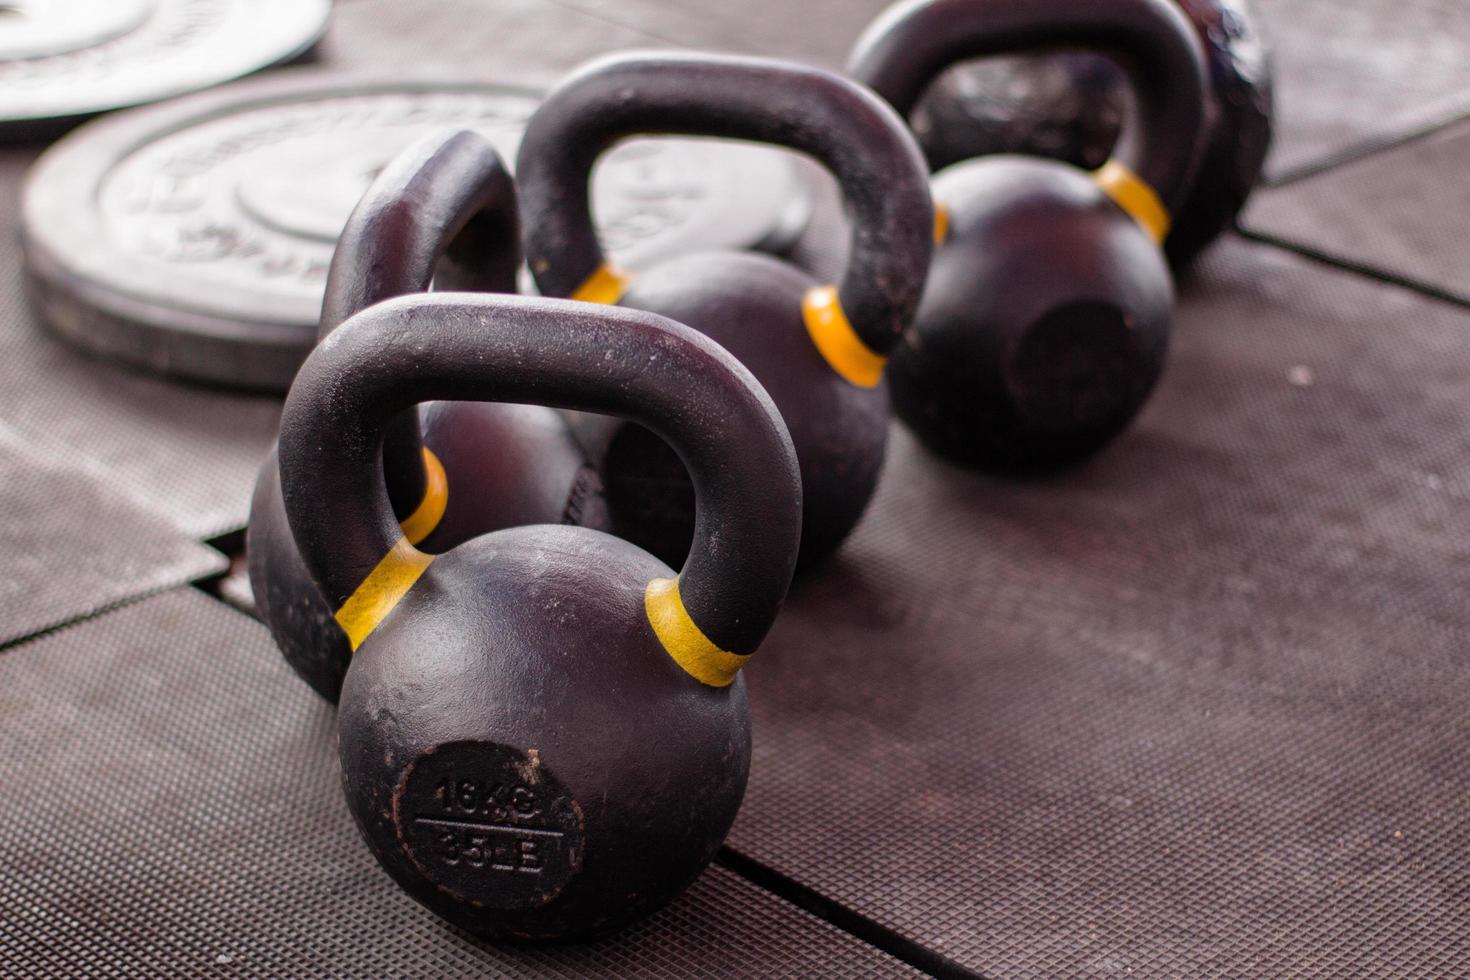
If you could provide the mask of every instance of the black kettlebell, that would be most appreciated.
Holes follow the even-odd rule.
[[[478,133],[460,131],[426,137],[400,153],[374,181],[346,223],[329,271],[321,325],[323,338],[354,312],[384,298],[428,289],[431,277],[441,286],[514,293],[520,258],[518,218],[512,181],[496,150]],[[605,526],[600,480],[557,413],[545,407],[438,403],[405,412],[388,427],[383,444],[383,471],[393,505],[412,541],[430,551],[441,551],[485,531],[518,524],[557,521]],[[311,580],[286,524],[274,452],[264,463],[256,484],[247,536],[248,569],[258,611],[291,667],[327,700],[336,701],[351,649]]]
[[[718,345],[681,325],[649,313],[548,299],[436,294],[395,299],[357,314],[307,358],[288,397],[280,435],[280,468],[291,531],[354,650],[338,712],[346,800],[372,852],[404,890],[447,920],[484,938],[537,941],[582,939],[616,928],[660,906],[693,880],[719,848],[741,802],[750,760],[750,719],[740,670],[770,628],[790,582],[800,537],[801,488],[793,446],[773,404],[748,371]],[[415,401],[497,399],[625,415],[666,438],[689,467],[697,498],[696,537],[680,574],[629,542],[585,527],[546,525],[506,529],[475,538],[437,557],[415,549],[399,526],[381,475],[379,447],[386,428]]]
[[[853,63],[853,72],[906,115],[936,76],[958,60],[1059,45],[1088,46],[1119,54],[1138,101],[1115,156],[1094,173],[1048,159],[1003,155],[965,161],[941,171],[933,180],[939,243],[914,328],[891,355],[888,373],[895,411],[930,448],[957,460],[1005,470],[1045,469],[1082,458],[1108,442],[1136,416],[1163,370],[1174,288],[1160,245],[1168,233],[1169,216],[1187,191],[1202,132],[1205,84],[1203,56],[1188,21],[1171,0],[1119,0],[1085,5],[1072,0],[917,0],[893,8],[873,26]]]
[[[638,53],[592,61],[556,86],[528,122],[516,160],[530,268],[543,294],[606,302],[662,314],[697,329],[730,350],[765,385],[788,425],[800,462],[806,504],[800,563],[808,566],[834,551],[858,521],[875,489],[886,446],[888,405],[882,379],[884,357],[913,318],[932,248],[932,211],[921,153],[900,119],[869,91],[833,73],[769,59],[674,53]],[[743,252],[704,252],[660,261],[631,275],[608,265],[590,219],[588,177],[597,158],[619,140],[635,134],[716,136],[774,144],[811,154],[837,178],[853,221],[850,259],[839,286],[823,286],[786,260]],[[603,476],[613,530],[676,565],[687,549],[693,529],[693,497],[687,475],[672,452],[640,428],[618,421],[589,419],[574,425]]]
[[[933,171],[972,157],[1000,153],[1019,153],[1057,158],[1091,170],[1102,165],[1115,147],[1128,102],[1126,78],[1106,56],[1082,52],[1051,52],[1030,56],[992,59],[944,72],[915,108],[910,121]],[[1273,91],[1270,46],[1249,0],[1175,0],[1191,21],[1207,58],[1209,78],[1205,145],[1191,191],[1177,209],[1165,251],[1176,271],[1185,267],[1237,218],[1261,174],[1273,132]]]

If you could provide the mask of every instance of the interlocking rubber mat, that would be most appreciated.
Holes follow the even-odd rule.
[[[1255,0],[1275,49],[1277,136],[1267,172],[1277,176],[1352,152],[1470,112],[1470,5],[1452,0]]]
[[[911,940],[989,976],[1458,976],[1470,971],[1470,792],[1464,599],[1470,580],[1462,527],[1470,477],[1470,313],[1260,247],[1228,242],[1211,257],[1184,303],[1168,376],[1141,424],[1103,457],[1055,480],[1012,483],[943,466],[898,432],[875,509],[832,566],[799,587],[766,647],[746,670],[757,727],[751,784],[730,844],[738,851]]]
[[[225,570],[225,556],[198,543],[170,525],[164,518],[132,503],[109,482],[77,468],[58,464],[17,437],[0,421],[0,478],[5,510],[0,526],[0,553],[6,557],[0,579],[0,646],[115,605]]]
[[[23,296],[17,238],[20,181],[40,147],[0,148],[0,387],[5,388],[4,421],[56,456],[114,475],[120,492],[163,514],[186,533],[203,539],[244,525],[255,472],[274,439],[280,406],[274,398],[225,393],[155,379],[73,351],[40,325]],[[410,0],[361,0],[338,9],[319,60],[334,70],[410,70],[416,65],[428,74],[494,78],[526,84],[549,83],[568,67],[600,51],[653,45],[651,38],[548,3],[525,0],[496,4]]]
[[[194,537],[206,538],[244,523],[255,472],[274,439],[280,406],[275,400],[219,393],[156,380],[74,352],[42,326],[33,315],[22,291],[20,248],[16,237],[21,179],[35,149],[0,150],[0,389],[4,389],[3,421],[54,458],[108,474],[115,483],[112,492],[168,517],[178,529]]]
[[[1470,121],[1462,121],[1428,135],[1288,184],[1258,191],[1242,220],[1247,230],[1329,258],[1417,284],[1470,303],[1470,241],[1465,234],[1470,199]]]
[[[762,3],[757,6],[725,3],[720,0],[689,0],[675,5],[658,0],[556,0],[560,4],[683,46],[794,58],[833,69],[841,68],[859,34],[887,6],[891,0],[810,0],[800,3]]]
[[[332,31],[322,45],[323,61],[333,68],[382,72],[436,69],[438,79],[449,69],[456,79],[512,83],[527,87],[546,87],[558,80],[566,71],[594,55],[621,49],[662,47],[669,44],[658,36],[619,23],[616,18],[548,0],[355,0],[336,9]]]
[[[0,799],[0,974],[6,977],[107,976],[573,977],[816,976],[877,977],[915,975],[902,964],[716,866],[677,901],[648,921],[610,940],[586,947],[527,949],[488,946],[452,930],[400,892],[378,868],[360,840],[340,796],[332,712],[283,666],[263,627],[200,593],[180,589],[0,653],[0,751],[7,760],[5,792]]]
[[[1273,47],[1278,113],[1275,148],[1267,168],[1271,174],[1284,174],[1470,112],[1470,6],[1454,0],[1254,0]],[[822,0],[816,3],[765,3],[756,11],[745,5],[698,0],[672,6],[659,0],[558,0],[559,4],[676,44],[798,58],[832,68],[840,68],[861,31],[889,4],[883,0]]]
[[[1096,460],[1053,478],[1014,482],[945,466],[895,426],[888,471],[870,516],[833,563],[799,584],[770,641],[749,668],[757,753],[729,859],[653,920],[594,947],[522,950],[482,945],[446,927],[391,885],[362,847],[340,798],[331,712],[284,668],[263,629],[222,602],[185,588],[142,599],[0,651],[0,976],[893,976],[909,970],[867,941],[989,977],[1470,976],[1470,653],[1466,653],[1466,502],[1470,497],[1470,309],[1229,236],[1184,288],[1168,373],[1140,424]],[[35,149],[0,149],[0,470],[6,489],[1,532],[15,575],[11,639],[219,570],[220,559],[188,542],[242,523],[256,466],[275,432],[277,403],[152,380],[73,353],[33,322],[22,300],[14,231],[20,175]],[[1458,175],[1466,128],[1398,140],[1470,111],[1470,8],[1456,0],[1257,0],[1276,39],[1279,119],[1273,188],[1247,214],[1250,231],[1460,297],[1470,291],[1459,227],[1470,210]],[[339,4],[320,60],[327,72],[394,69],[539,85],[601,50],[667,44],[775,53],[835,66],[882,2],[674,6],[639,0],[356,0]],[[828,185],[800,260],[834,273],[837,210]],[[851,933],[796,908],[782,894],[808,902]]]

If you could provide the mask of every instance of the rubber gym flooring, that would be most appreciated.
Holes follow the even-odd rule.
[[[748,676],[757,736],[749,792],[724,854],[687,895],[650,921],[605,942],[569,950],[496,948],[458,934],[397,892],[360,845],[338,791],[331,712],[287,671],[230,577],[255,469],[273,437],[278,402],[158,381],[75,354],[38,326],[22,300],[15,233],[20,180],[40,146],[0,148],[0,539],[8,559],[0,596],[0,975],[803,976],[1463,976],[1470,972],[1470,677],[1466,503],[1470,496],[1470,267],[1463,235],[1470,114],[1470,14],[1459,0],[1260,0],[1277,45],[1278,135],[1269,184],[1183,287],[1167,376],[1139,423],[1106,454],[1057,478],[1012,482],[943,465],[896,427],[879,499],[836,561],[799,585]],[[676,45],[767,51],[833,65],[880,4],[613,0],[345,0],[307,74],[397,71],[537,83],[604,49]]]

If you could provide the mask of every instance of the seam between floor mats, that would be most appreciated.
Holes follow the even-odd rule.
[[[554,5],[608,25],[637,33],[651,40],[688,50],[694,47],[688,43],[651,32],[641,25],[628,23],[618,18],[612,17],[600,11],[588,8],[570,0],[550,0]]]
[[[173,591],[196,587],[197,583],[213,576],[205,576],[200,579],[187,579],[160,586],[136,595],[127,596],[27,634],[0,643],[0,655],[6,654],[20,647],[111,613]]]
[[[988,980],[984,976],[896,932],[853,910],[841,905],[761,862],[724,846],[716,856],[715,863],[737,874],[751,883],[822,919],[842,931],[933,977],[943,980]]]
[[[1276,175],[1269,176],[1260,183],[1262,187],[1274,190],[1316,177],[1340,167],[1350,165],[1386,153],[1394,151],[1432,137],[1463,122],[1470,121],[1470,110],[1462,106],[1447,111],[1447,115],[1421,124],[1406,131],[1369,139],[1329,153],[1322,158],[1293,166]]]
[[[1246,240],[1287,251],[1322,265],[1388,285],[1414,292],[1427,298],[1463,308],[1470,308],[1470,298],[1449,291],[1428,282],[1401,275],[1373,266],[1356,262],[1310,246],[1268,234],[1237,228],[1237,233]]]

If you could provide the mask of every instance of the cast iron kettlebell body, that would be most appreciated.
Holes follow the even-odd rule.
[[[937,75],[958,60],[1061,44],[1094,46],[1121,55],[1139,103],[1114,157],[1093,174],[1052,160],[1005,155],[960,162],[933,178],[938,246],[915,326],[892,354],[888,374],[895,411],[930,448],[957,460],[1008,471],[1047,468],[1081,459],[1106,443],[1135,417],[1162,372],[1173,299],[1172,279],[1160,249],[1172,209],[1188,190],[1203,123],[1205,77],[1202,54],[1188,22],[1171,0],[1119,0],[1082,6],[1071,0],[915,0],[890,9],[871,29],[853,62],[852,70],[905,115]]]
[[[1102,166],[1117,143],[1128,101],[1127,82],[1121,71],[1105,56],[1081,52],[1050,52],[1033,56],[988,60],[943,73],[916,107],[910,120],[933,170],[975,157],[1005,152],[1056,158],[1090,170]],[[1175,270],[1181,270],[1235,220],[1260,176],[1271,142],[1273,126],[1273,87],[1269,44],[1249,0],[1175,0],[1191,21],[1207,57],[1209,80],[1205,145],[1191,190],[1177,210],[1164,250]]]
[[[345,225],[329,273],[321,326],[325,337],[353,312],[391,296],[427,290],[432,276],[440,286],[513,292],[520,259],[519,229],[513,184],[498,154],[484,138],[466,130],[427,137],[400,153],[375,180]],[[485,531],[519,524],[564,521],[602,527],[607,523],[598,476],[556,412],[541,406],[435,403],[405,412],[388,427],[383,448],[384,474],[394,508],[414,541],[429,551],[441,551]],[[325,698],[335,702],[350,656],[350,647],[310,578],[286,524],[275,453],[271,453],[257,479],[247,537],[249,574],[258,610],[291,667]]]
[[[922,156],[900,119],[872,93],[833,73],[768,59],[661,53],[621,55],[588,63],[557,86],[528,122],[517,160],[529,266],[543,294],[606,302],[658,313],[699,330],[728,349],[759,378],[784,416],[800,459],[806,505],[800,564],[811,565],[832,552],[858,522],[876,486],[886,445],[888,402],[882,379],[884,356],[913,318],[932,248],[932,213]],[[618,141],[634,134],[717,136],[775,144],[812,155],[836,176],[853,222],[849,263],[838,287],[824,287],[787,261],[752,253],[708,252],[661,261],[632,275],[608,266],[591,222],[588,177],[597,158]],[[602,472],[613,530],[677,566],[688,548],[694,520],[688,477],[671,452],[638,428],[616,420],[583,419],[573,425]]]
[[[302,367],[287,401],[279,443],[289,527],[355,651],[339,704],[340,750],[347,801],[373,853],[404,890],[448,920],[484,938],[538,941],[581,939],[616,928],[662,905],[696,876],[717,851],[739,807],[750,761],[750,721],[740,669],[764,637],[788,588],[800,539],[801,490],[794,450],[776,408],[748,371],[708,338],[654,314],[559,300],[435,293],[392,300],[360,313],[320,345]],[[697,498],[696,534],[681,573],[611,534],[578,527],[545,525],[494,531],[434,557],[408,543],[392,511],[378,464],[381,435],[399,411],[428,399],[500,399],[627,415],[667,440],[689,467]]]

